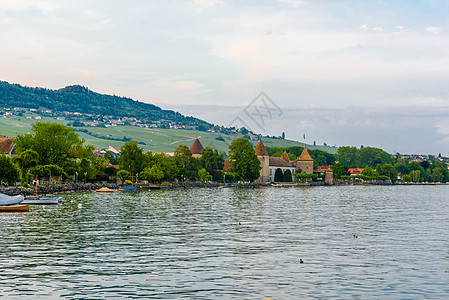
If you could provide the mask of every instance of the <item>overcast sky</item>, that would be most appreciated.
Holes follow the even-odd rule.
[[[38,1],[16,0],[0,0],[0,80],[31,86],[59,88],[72,84],[80,84],[100,93],[121,95],[193,115],[215,124],[228,125],[239,119],[257,133],[279,135],[284,131],[289,139],[302,140],[304,132],[307,142],[334,145],[377,146],[390,152],[436,154],[448,155],[449,148],[449,1],[299,0],[153,0],[46,0]],[[264,121],[256,118],[243,108],[248,105],[266,117]],[[253,100],[263,91],[270,101]],[[267,102],[274,108],[268,112]]]

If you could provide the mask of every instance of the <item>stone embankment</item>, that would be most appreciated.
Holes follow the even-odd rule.
[[[37,195],[41,195],[50,194],[72,192],[91,191],[96,190],[102,187],[106,187],[117,190],[118,186],[114,184],[68,184],[66,185],[43,185],[37,187]],[[36,195],[36,187],[23,188],[25,187],[7,187],[5,188],[0,188],[0,193],[12,196],[19,195],[27,196],[31,196]]]

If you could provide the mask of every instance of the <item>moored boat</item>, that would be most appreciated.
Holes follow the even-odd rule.
[[[0,206],[4,206],[15,205],[21,203],[24,199],[23,195],[11,196],[3,194],[0,193]]]
[[[97,190],[96,191],[96,192],[105,193],[112,193],[116,190],[112,189],[111,189],[107,187],[103,187]]]
[[[119,187],[119,191],[128,192],[134,192],[138,189],[136,187],[132,186],[121,186],[123,187]]]
[[[41,205],[57,205],[62,199],[61,195],[57,197],[39,197],[27,198],[20,203],[22,204]]]
[[[27,205],[14,205],[4,206],[0,206],[0,212],[25,212],[29,211],[29,205],[25,204]]]

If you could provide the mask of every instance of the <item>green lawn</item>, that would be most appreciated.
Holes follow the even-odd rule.
[[[94,133],[97,133],[105,136],[109,135],[115,138],[121,139],[125,136],[134,140],[145,143],[147,145],[140,145],[145,151],[160,152],[172,152],[180,144],[186,144],[189,148],[195,138],[199,138],[204,147],[210,146],[219,150],[227,152],[228,145],[236,138],[241,137],[241,134],[226,135],[219,133],[204,132],[195,130],[177,129],[152,129],[129,126],[118,126],[105,128],[93,127],[79,127]],[[0,118],[0,134],[11,137],[15,136],[19,133],[31,132],[31,126],[36,120],[23,117],[17,117],[14,119]],[[120,141],[101,139],[79,132],[80,137],[85,139],[86,143],[92,145],[97,149],[103,149],[112,146],[121,147],[124,142]],[[296,141],[266,138],[262,139],[266,146],[288,147],[291,146],[303,146],[303,144]],[[307,145],[308,149],[318,149],[332,153],[336,153],[336,148]],[[67,124],[69,120],[57,120],[54,118],[44,118],[39,121]],[[216,140],[217,137],[222,137],[226,142]],[[258,141],[250,141],[255,145]]]

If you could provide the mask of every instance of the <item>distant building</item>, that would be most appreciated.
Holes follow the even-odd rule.
[[[362,175],[362,173],[364,169],[362,168],[352,168],[348,169],[349,174],[352,176]]]
[[[110,146],[104,151],[109,152],[110,152],[112,156],[116,158],[120,156],[120,154],[121,150],[117,147]]]
[[[0,138],[0,154],[4,154],[10,157],[12,157],[13,154],[15,149],[15,145],[14,142],[15,138],[10,138],[2,136]]]
[[[275,182],[277,177],[282,177],[283,180],[285,176],[292,176],[291,181],[293,181],[293,175],[299,172],[303,174],[324,173],[325,175],[325,181],[328,185],[333,183],[333,170],[328,166],[322,166],[315,170],[313,169],[314,161],[305,147],[299,158],[293,161],[291,161],[287,153],[283,153],[282,157],[270,157],[262,141],[259,141],[255,148],[255,153],[259,160],[261,165],[260,176],[257,182]]]
[[[199,140],[200,139],[195,139],[191,147],[190,148],[191,153],[194,158],[198,158],[201,157],[201,153],[204,148]]]

